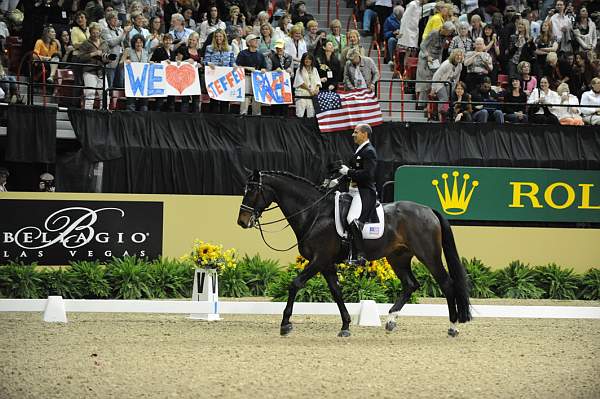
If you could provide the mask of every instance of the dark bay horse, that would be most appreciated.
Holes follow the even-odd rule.
[[[339,336],[350,336],[349,327],[351,319],[343,301],[341,288],[338,282],[336,266],[342,259],[344,248],[342,240],[338,235],[335,227],[333,194],[327,194],[324,189],[303,178],[281,171],[254,171],[248,180],[238,217],[238,224],[244,228],[254,227],[265,209],[276,202],[296,235],[300,254],[310,262],[292,282],[289,289],[289,294],[280,329],[281,336],[289,334],[293,328],[290,320],[296,295],[309,279],[321,272],[325,279],[341,314],[342,326]],[[419,285],[411,269],[411,260],[414,255],[427,267],[440,287],[447,301],[451,325],[447,334],[455,337],[458,333],[455,322],[463,323],[471,320],[468,277],[459,257],[451,228],[447,220],[434,209],[412,202],[400,201],[384,205],[385,227],[383,237],[375,240],[364,240],[367,259],[373,260],[385,257],[402,283],[403,291],[390,310],[386,328],[390,332],[396,325],[396,318],[402,308]],[[441,262],[442,250],[448,265],[448,273]]]

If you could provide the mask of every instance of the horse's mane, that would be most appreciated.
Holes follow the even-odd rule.
[[[292,173],[285,171],[281,171],[272,170],[268,171],[261,171],[261,173],[265,174],[278,175],[288,177],[295,180],[305,183],[316,189],[316,190],[320,192],[323,191],[323,187],[320,186],[311,181],[306,178],[292,174]]]

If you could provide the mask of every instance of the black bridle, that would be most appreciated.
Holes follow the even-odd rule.
[[[286,252],[298,246],[304,239],[298,241],[297,243],[286,249],[280,249],[272,247],[265,239],[262,226],[270,225],[284,221],[287,221],[287,225],[279,231],[281,231],[290,226],[289,220],[310,210],[321,202],[331,193],[336,189],[336,187],[332,187],[322,196],[313,203],[289,216],[285,216],[279,219],[261,224],[260,219],[263,213],[279,208],[279,204],[269,208],[261,209],[257,207],[251,207],[242,203],[240,206],[240,211],[248,212],[252,214],[250,221],[251,222],[251,226],[259,229],[263,242],[271,249],[278,252]],[[259,172],[259,181],[248,181],[244,190],[244,195],[250,190],[248,186],[257,186],[257,190],[264,204],[267,204],[263,192],[264,188],[262,182],[262,172]],[[305,232],[305,238],[315,225],[317,218],[314,218],[310,228]],[[271,190],[273,189],[267,187],[267,189]]]

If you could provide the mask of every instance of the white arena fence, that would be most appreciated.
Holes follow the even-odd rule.
[[[190,314],[191,318],[210,320],[218,320],[220,315],[235,314],[258,315],[281,315],[286,305],[284,302],[209,301],[159,300],[102,300],[64,299],[59,296],[53,296],[46,299],[0,299],[0,312],[44,312],[44,321],[58,321],[67,322],[66,313],[76,312],[89,313],[145,313]],[[514,306],[492,305],[473,305],[472,313],[475,318],[555,318],[600,319],[600,307],[574,306]],[[346,303],[348,311],[359,325],[380,325],[376,321],[381,316],[387,314],[393,304],[377,304],[373,301],[361,301],[361,303]],[[406,304],[399,316],[436,317],[448,317],[448,310],[446,304]],[[294,315],[340,315],[336,303],[311,303],[299,302],[294,304]]]

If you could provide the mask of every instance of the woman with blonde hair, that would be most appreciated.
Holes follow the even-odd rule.
[[[273,37],[273,30],[270,24],[265,23],[261,25],[259,35],[258,33],[259,39],[259,46],[258,51],[262,53],[266,56],[270,54],[272,50],[274,50],[276,41]]]
[[[442,26],[445,22],[449,20],[449,9],[448,4],[442,1],[438,1],[435,6],[435,14],[429,18],[421,39],[425,40],[429,34],[433,31],[440,30]]]
[[[46,71],[46,82],[50,84],[54,84],[54,79],[58,65],[57,63],[48,64],[47,61],[54,62],[60,61],[60,51],[59,53],[60,44],[56,38],[56,34],[55,29],[51,26],[49,26],[44,28],[41,38],[36,41],[32,56],[38,60],[45,61],[43,64]]]
[[[557,89],[557,93],[560,98],[560,102],[561,106],[554,107],[554,112],[558,119],[561,125],[571,125],[580,126],[585,125],[580,114],[578,98],[570,93],[568,84],[562,82]]]
[[[304,37],[305,41],[307,45],[307,50],[313,52],[318,42],[322,35],[317,34],[319,28],[317,20],[311,20],[307,22],[306,29],[306,33]]]
[[[535,72],[539,72],[542,71],[546,61],[546,57],[549,53],[558,51],[558,43],[555,39],[552,32],[552,26],[550,20],[547,20],[542,23],[540,30],[540,34],[535,41],[536,48],[535,53],[537,57],[537,61],[536,70],[535,69],[533,74],[540,74]]]
[[[340,63],[343,67],[346,63],[347,59],[347,55],[349,51],[355,49],[359,52],[361,56],[365,56],[365,49],[361,46],[360,41],[360,33],[356,30],[349,30],[346,35],[347,40],[347,44],[344,48],[339,56],[340,60]]]
[[[229,10],[229,18],[226,22],[226,32],[231,32],[232,26],[237,26],[241,28],[244,33],[246,29],[245,15],[240,12],[240,8],[236,5],[232,5]]]
[[[293,26],[290,32],[290,36],[285,38],[285,52],[292,56],[293,63],[293,67],[294,71],[297,69],[304,54],[307,53],[307,46],[303,36],[304,29],[301,23]]]
[[[228,43],[226,33],[222,30],[219,29],[213,33],[212,44],[207,46],[203,64],[212,69],[216,67],[235,67],[235,61],[234,54]],[[221,101],[210,99],[209,112],[224,114],[228,112],[229,103],[225,101]]]
[[[445,60],[435,72],[432,78],[433,83],[432,84],[431,93],[437,95],[437,100],[447,102],[445,103],[439,103],[438,108],[440,114],[445,114],[448,109],[448,101],[451,93],[452,93],[456,84],[460,79],[462,68],[462,63],[464,59],[464,50],[460,48],[454,48],[451,52],[447,60]],[[441,82],[450,82],[451,86],[449,86]],[[442,121],[442,115],[440,115],[439,121]]]
[[[529,23],[526,19],[521,19],[516,22],[516,32],[510,36],[508,55],[509,59],[508,64],[508,76],[515,76],[517,73],[517,66],[523,57],[530,57],[526,54],[531,51],[527,50],[529,46],[534,46],[529,31]]]
[[[341,23],[339,19],[335,19],[331,21],[329,26],[331,31],[327,36],[327,40],[332,42],[334,46],[335,52],[338,57],[340,57],[342,51],[347,45],[347,37],[341,33]]]

